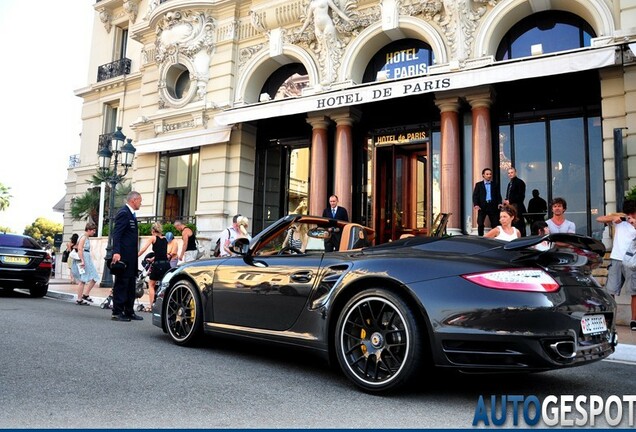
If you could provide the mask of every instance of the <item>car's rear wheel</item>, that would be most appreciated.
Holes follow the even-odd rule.
[[[33,287],[29,289],[30,296],[36,298],[40,298],[45,296],[48,292],[49,285],[47,283],[46,285],[42,285]]]
[[[202,332],[202,324],[203,316],[201,302],[198,293],[192,284],[187,281],[179,281],[170,290],[165,299],[166,303],[166,307],[164,315],[164,323],[169,335],[176,344],[184,346],[192,346],[200,339]]]
[[[365,391],[376,392],[394,390],[406,384],[415,376],[422,357],[420,330],[410,308],[402,298],[391,292],[379,289],[369,289],[358,294],[348,301],[341,313],[336,326],[336,353],[341,368],[347,377]]]

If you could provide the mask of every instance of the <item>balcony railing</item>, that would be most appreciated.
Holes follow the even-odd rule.
[[[121,59],[98,67],[97,78],[97,82],[98,82],[119,76],[124,75],[130,74],[131,70],[131,60],[127,58],[123,58]]]

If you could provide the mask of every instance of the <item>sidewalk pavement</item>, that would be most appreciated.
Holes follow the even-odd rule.
[[[72,283],[67,279],[51,279],[47,296],[58,299],[69,301],[73,301],[77,300],[77,285]],[[98,281],[89,294],[93,301],[92,306],[100,307],[100,306],[110,294],[112,288],[101,288]],[[149,305],[149,296],[147,290],[146,290],[143,296],[136,300],[135,306],[140,303],[147,308]]]
[[[636,364],[636,331],[631,331],[628,325],[618,325],[617,330],[619,343],[614,353],[607,360],[621,361]],[[69,279],[51,279],[47,296],[50,297],[68,301],[76,301],[77,285],[71,284]],[[90,296],[94,300],[92,306],[100,307],[101,303],[110,295],[110,288],[100,288],[98,282],[91,291]],[[137,301],[145,306],[149,306],[149,297],[147,292]]]

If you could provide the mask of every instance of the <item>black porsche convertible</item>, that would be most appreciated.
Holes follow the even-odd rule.
[[[373,247],[373,232],[364,226],[325,218],[292,214],[275,222],[251,240],[237,239],[231,247],[236,256],[196,261],[171,270],[162,280],[153,309],[153,324],[163,329],[177,345],[193,345],[204,333],[226,335],[309,348],[338,364],[345,375],[363,390],[373,392],[392,390],[416,381],[419,374],[433,367],[451,368],[464,372],[490,373],[513,372],[538,372],[588,364],[605,358],[614,352],[617,341],[615,326],[616,303],[600,286],[590,272],[601,263],[605,249],[602,243],[589,237],[570,234],[554,234],[547,237],[524,237],[508,243],[476,236],[410,237]],[[302,226],[307,236],[301,247],[289,241],[290,229]],[[544,241],[553,242],[547,251],[535,246]],[[325,252],[325,242],[337,243],[333,252]]]

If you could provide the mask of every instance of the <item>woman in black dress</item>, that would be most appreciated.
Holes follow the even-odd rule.
[[[162,225],[158,223],[154,223],[151,229],[151,236],[140,250],[137,256],[142,256],[148,248],[152,245],[152,250],[154,253],[154,257],[148,259],[152,264],[149,276],[149,294],[150,310],[154,301],[156,283],[161,280],[164,275],[170,267],[170,262],[167,253],[168,245],[168,241],[163,235]]]

